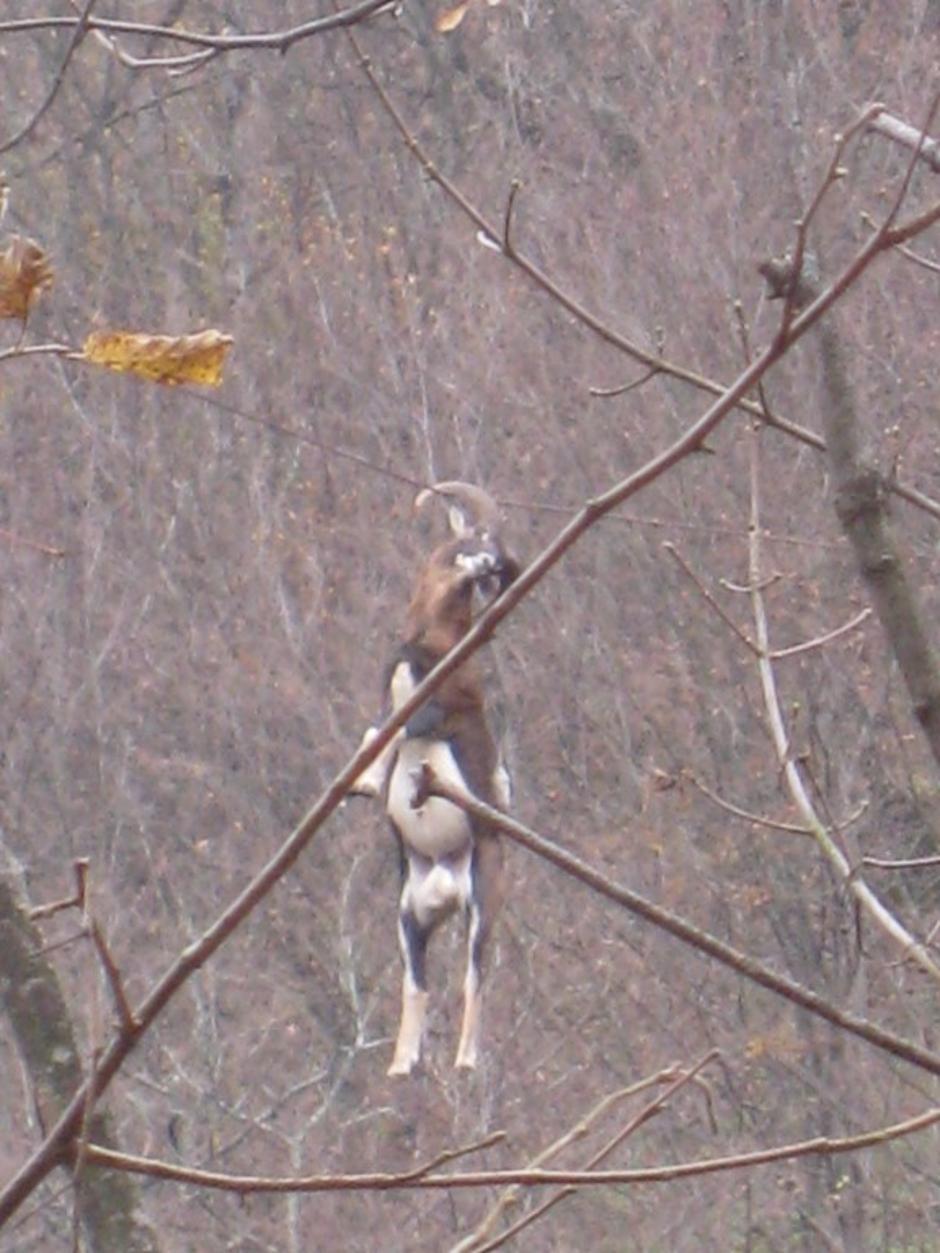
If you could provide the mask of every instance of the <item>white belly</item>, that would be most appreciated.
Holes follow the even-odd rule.
[[[472,831],[468,815],[458,807],[440,797],[430,797],[419,808],[413,808],[414,783],[412,772],[418,770],[423,762],[427,762],[437,776],[443,781],[459,787],[463,782],[449,745],[441,741],[407,738],[400,742],[398,755],[390,779],[387,805],[389,815],[405,843],[421,855],[433,861],[454,856],[471,843]]]

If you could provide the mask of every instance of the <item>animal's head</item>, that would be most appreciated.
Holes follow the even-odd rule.
[[[464,635],[471,625],[475,598],[487,605],[517,577],[520,567],[507,551],[501,536],[499,512],[495,502],[484,490],[474,485],[449,480],[422,491],[416,499],[416,508],[421,508],[434,496],[446,505],[453,537],[433,551],[418,577],[408,615],[408,637],[437,651],[445,652]]]

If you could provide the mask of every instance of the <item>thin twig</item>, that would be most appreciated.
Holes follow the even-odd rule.
[[[897,191],[894,201],[885,221],[884,228],[885,235],[894,246],[904,242],[909,238],[925,229],[920,223],[931,215],[933,210],[929,209],[897,227],[894,224],[899,215],[925,146],[929,139],[928,132],[931,128],[940,103],[940,90],[932,98],[916,144],[913,148],[907,169]]]
[[[98,1063],[101,1051],[102,1023],[99,989],[96,980],[92,989],[88,1029],[88,1069],[80,1123],[76,1140],[71,1152],[72,1181],[76,1199],[72,1209],[73,1253],[80,1252],[82,1180],[86,1152],[90,1139],[91,1125],[98,1094]],[[81,902],[83,929],[86,934],[93,934],[94,924],[91,908],[91,888],[88,858],[76,860],[74,867],[77,885],[76,892]]]
[[[68,357],[74,355],[77,351],[73,346],[59,343],[49,343],[34,345],[16,345],[7,349],[0,351],[0,362],[18,358],[23,358],[40,355],[52,355]]]
[[[734,300],[733,305],[733,310],[741,344],[744,364],[748,364],[753,358],[749,330],[741,300]],[[758,399],[764,422],[772,423],[773,418],[762,380],[757,387]]]
[[[805,300],[805,293],[802,289],[806,245],[809,228],[829,191],[843,176],[845,172],[841,162],[848,144],[877,114],[881,106],[871,105],[859,115],[844,134],[836,136],[834,148],[828,167],[816,190],[808,209],[797,223],[796,239],[789,270],[789,274],[783,293],[784,303],[778,335],[786,335],[796,313]]]
[[[757,648],[753,642],[716,600],[691,568],[674,544],[670,541],[665,541],[662,546],[673,558],[700,593],[705,601],[739,640],[753,653],[757,654]]]
[[[527,1163],[527,1168],[541,1167],[550,1162],[574,1141],[584,1138],[599,1119],[617,1104],[658,1084],[669,1082],[675,1077],[676,1067],[669,1068],[607,1095],[571,1127]],[[451,1249],[449,1253],[479,1253],[478,1245],[489,1236],[502,1214],[515,1202],[519,1192],[518,1187],[511,1187],[502,1192],[493,1206],[476,1228]]]
[[[898,250],[904,257],[921,267],[935,274],[940,274],[940,263],[934,261],[916,252],[908,247],[903,245],[899,245]]]
[[[895,248],[902,256],[933,273],[940,273],[940,264],[922,255],[905,245],[900,244]],[[860,215],[861,222],[872,231],[877,228],[870,214],[863,211]]]
[[[89,863],[88,858],[78,858],[73,863],[73,873],[75,880],[75,890],[70,896],[30,909],[27,916],[34,921],[48,917],[65,909],[74,908],[84,910],[86,898],[88,869]]]
[[[511,183],[505,211],[502,240],[502,249],[506,256],[512,258],[514,254],[514,249],[511,237],[511,229],[514,209],[517,196],[522,184],[519,179],[513,179]]]
[[[786,833],[806,836],[811,834],[810,830],[804,825],[783,822],[744,809],[721,797],[705,785],[690,771],[683,769],[682,777],[688,779],[698,790],[715,804],[729,813],[750,823]]]
[[[89,28],[91,12],[97,0],[86,0],[81,12],[71,23],[74,27],[60,66],[44,99],[32,116],[12,137],[0,145],[0,156],[28,138],[53,103],[63,83],[66,70]]]
[[[662,367],[655,366],[649,368],[641,377],[628,383],[609,389],[594,387],[588,387],[588,395],[602,398],[610,398],[622,396],[638,389],[662,373]]]
[[[783,659],[804,653],[823,646],[855,629],[870,617],[872,612],[870,608],[865,608],[844,624],[812,639],[799,644],[779,649],[772,650],[769,655],[772,660]]]
[[[900,859],[885,859],[869,856],[862,857],[862,863],[879,869],[897,870],[925,868],[940,865],[940,855],[933,855],[918,858]]]
[[[133,1031],[137,1025],[124,988],[122,977],[97,920],[90,916],[88,924],[89,933],[106,976],[116,1008],[122,1029],[126,1031]]]
[[[719,1055],[718,1049],[713,1049],[688,1070],[680,1070],[678,1074],[669,1084],[668,1088],[650,1101],[629,1120],[626,1125],[592,1156],[584,1166],[585,1170],[594,1170],[618,1147],[632,1134],[661,1111],[672,1098],[686,1085],[695,1082],[701,1070]],[[525,1228],[530,1226],[563,1199],[577,1192],[577,1185],[567,1185],[518,1220],[494,1239],[485,1244],[468,1246],[472,1253],[490,1253],[503,1245]]]

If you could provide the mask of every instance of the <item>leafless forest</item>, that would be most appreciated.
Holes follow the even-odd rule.
[[[13,284],[13,236],[36,240],[52,271],[0,335],[0,1251],[277,1252],[492,1249],[650,1253],[930,1252],[940,1237],[940,779],[938,319],[940,185],[937,0],[610,0],[405,0],[395,8],[302,0],[7,0],[0,8],[0,162],[10,194],[0,230],[0,291]],[[396,851],[379,803],[341,795],[364,730],[380,716],[382,677],[418,562],[443,531],[443,516],[412,512],[420,488],[452,477],[483,484],[502,504],[507,538],[524,567],[550,551],[483,619],[484,668],[514,786],[513,818],[591,867],[589,884],[505,836],[511,887],[487,972],[482,1064],[470,1075],[453,1070],[462,971],[457,921],[431,947],[432,1014],[424,1064],[408,1079],[386,1076],[399,1009]],[[165,385],[75,359],[96,330],[187,336],[210,327],[232,338],[221,386]],[[251,885],[295,833],[267,891]]]

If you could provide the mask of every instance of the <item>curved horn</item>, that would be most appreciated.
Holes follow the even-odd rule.
[[[422,490],[415,499],[415,509],[420,509],[433,496],[439,496],[453,503],[449,513],[452,530],[459,535],[478,529],[483,531],[496,529],[499,522],[499,509],[493,498],[483,489],[476,485],[458,481],[442,481]]]

